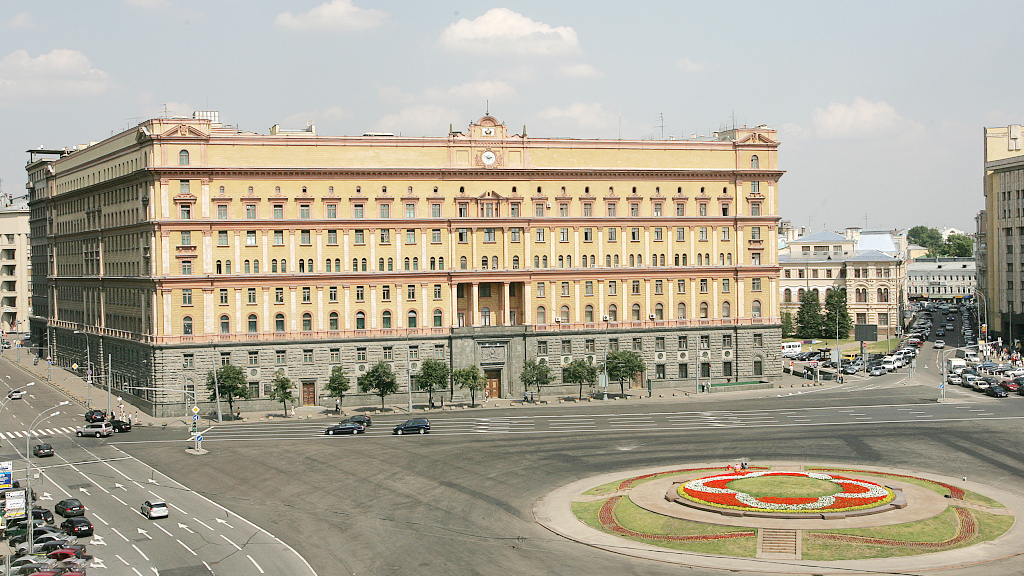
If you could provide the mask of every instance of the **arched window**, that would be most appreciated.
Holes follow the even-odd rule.
[[[542,258],[542,267],[546,269],[547,267],[548,269],[548,256],[544,255]]]
[[[275,315],[275,332],[279,333],[283,333],[285,330],[285,317],[283,313],[279,313]]]
[[[562,255],[559,255],[558,258],[558,266],[559,268],[563,268],[564,266],[564,260]]]
[[[656,303],[654,312],[656,320],[664,320],[664,308],[662,303]]]
[[[684,302],[679,302],[677,306],[677,319],[686,319],[686,306]]]
[[[588,323],[594,322],[594,310],[593,306],[588,304],[585,308],[584,321]]]
[[[540,257],[536,255],[534,257],[534,268],[540,268]]]
[[[805,290],[803,288],[799,288],[797,294],[797,300],[801,302],[802,302],[803,299],[805,294]]]
[[[311,313],[307,312],[302,314],[302,331],[308,332],[312,330],[312,317]]]
[[[304,273],[305,271],[305,262],[303,259],[299,259],[298,266],[298,272],[300,273]]]
[[[468,261],[466,256],[461,256],[460,259],[460,269],[465,270],[466,270],[468,265]]]
[[[417,328],[417,314],[415,310],[409,310],[407,317],[407,328]]]
[[[230,334],[230,318],[226,315],[222,315],[220,318],[220,334]]]
[[[512,268],[515,269],[519,269],[520,267],[520,259],[518,255],[517,256],[513,256],[513,263]]]
[[[243,270],[245,274],[249,274],[250,272],[250,261],[248,260],[244,260],[243,265]]]
[[[495,269],[494,270],[498,269],[498,257],[496,256],[492,256],[491,265],[491,269]]]
[[[391,324],[392,316],[390,311],[385,310],[382,314],[382,329],[391,329]]]
[[[610,304],[608,307],[608,314],[609,321],[613,322],[617,322],[617,308],[615,304]]]
[[[281,273],[287,273],[287,268],[286,259],[281,259]]]
[[[445,269],[444,264],[444,258],[439,256],[438,261],[438,268],[439,270],[443,270]]]
[[[703,258],[701,253],[698,253],[698,259],[697,264],[698,266],[702,266],[703,264]]]
[[[619,265],[619,256],[618,254],[614,254],[613,259],[614,257],[614,267],[618,267]]]
[[[339,330],[339,316],[338,312],[331,312],[329,316],[329,330],[334,331]]]
[[[707,319],[709,311],[708,302],[700,302],[700,319]]]
[[[725,265],[725,257],[724,253],[720,253],[719,261],[719,265]]]
[[[561,323],[568,323],[570,320],[570,310],[568,305],[563,305],[560,310]]]
[[[193,335],[193,320],[191,316],[185,316],[182,321],[182,335]]]
[[[632,320],[637,321],[641,320],[641,309],[640,304],[636,303],[632,305],[631,312],[631,316]]]
[[[419,264],[419,260],[418,257],[414,257],[412,265],[413,265],[413,270],[416,271],[420,268],[418,268]]]
[[[231,274],[232,270],[231,269],[231,261],[226,259],[225,264],[225,273],[227,274]]]
[[[481,259],[481,269],[485,269],[484,270],[488,269],[489,259],[488,257],[484,256]]]
[[[596,257],[595,255],[591,255],[590,258],[590,266],[591,268],[595,267]]]
[[[710,266],[712,265],[712,261],[709,253],[705,253],[704,257],[705,263],[705,265]]]
[[[726,264],[731,266],[732,264],[732,255],[731,253],[727,253],[726,256]]]
[[[731,317],[731,304],[727,301],[722,302],[722,317],[727,318]]]
[[[482,326],[491,326],[491,313],[489,307],[483,306],[480,311],[481,323]]]
[[[182,149],[184,150],[180,150],[178,158],[180,166],[189,166],[189,151]]]
[[[332,270],[331,269],[331,259],[327,258],[325,262],[325,269],[328,271]]]
[[[682,261],[681,265],[683,266],[687,266],[688,264],[688,255],[684,253],[683,255],[682,253]]]
[[[657,254],[652,254],[651,262],[650,266],[657,266],[658,264],[658,258]]]
[[[271,272],[276,273],[278,272],[278,260],[276,259],[272,259]]]
[[[430,270],[436,270],[436,259],[435,257],[431,257],[429,261]]]
[[[355,272],[359,270],[359,261],[357,258],[353,258],[352,265],[352,271]]]
[[[538,306],[536,313],[536,324],[540,324],[542,325],[547,323],[546,318],[546,310],[544,306]]]
[[[643,266],[642,259],[642,255],[637,255],[637,260],[636,265],[639,267]]]
[[[334,271],[337,272],[341,272],[342,270],[341,263],[340,259],[335,258],[334,263]]]
[[[362,258],[360,262],[361,271],[366,272],[368,263],[366,258]]]
[[[313,260],[308,258],[307,263],[307,271],[308,273],[312,273],[315,271],[314,268]],[[328,264],[326,271],[330,272],[330,267]]]
[[[629,256],[629,265],[630,267],[634,267],[635,265],[635,256],[631,254]]]
[[[247,319],[247,325],[248,323],[247,329],[248,333],[258,333],[258,319],[256,314],[250,314]]]
[[[567,255],[566,257],[567,261],[567,266],[568,268],[572,268],[572,257],[571,255]]]
[[[379,258],[378,266],[378,270],[380,271],[384,271],[385,269],[385,262],[384,258]]]
[[[356,329],[361,330],[365,329],[365,313],[362,311],[357,312],[355,317],[356,321]]]
[[[792,292],[790,288],[786,288],[783,293],[783,301],[787,303],[793,302],[792,301]]]
[[[443,323],[443,312],[439,309],[435,309],[433,315],[433,325],[436,327],[442,327]]]
[[[751,308],[751,314],[753,318],[761,318],[762,314],[761,309],[761,302],[758,300],[753,300]]]
[[[610,268],[611,266],[611,256],[610,254],[606,254],[606,261],[605,266]]]
[[[389,271],[393,271],[394,261],[392,260],[394,259],[389,257],[387,260],[387,270]]]
[[[660,257],[660,266],[664,266],[666,265],[665,260],[665,254],[661,254]]]
[[[217,260],[215,264],[215,273],[218,274],[222,274],[222,261],[218,260]]]
[[[588,260],[586,255],[583,255],[581,259],[581,267],[586,269]]]
[[[759,159],[757,155],[753,155],[751,156],[750,165],[751,169],[758,169],[759,167]]]
[[[409,257],[405,257],[404,260],[404,270],[409,271],[411,267],[411,260]]]

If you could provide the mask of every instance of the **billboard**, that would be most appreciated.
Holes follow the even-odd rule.
[[[4,517],[5,522],[14,519],[26,518],[26,490],[15,490],[6,493],[6,499],[4,507]]]
[[[12,461],[0,462],[0,489],[13,488],[12,477],[13,468],[12,465]]]

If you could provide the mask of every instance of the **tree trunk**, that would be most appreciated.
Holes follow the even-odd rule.
[[[475,406],[476,405],[475,400],[475,389],[471,389],[471,406]]]
[[[625,396],[624,391],[624,380],[620,379],[620,395],[624,397]]]
[[[227,399],[229,406],[229,414],[233,414],[234,413],[233,406],[233,396],[229,395],[228,395]]]
[[[428,404],[430,408],[433,408],[433,403],[432,396],[433,388],[431,387],[432,388],[428,388]]]
[[[381,407],[381,411],[384,412],[385,408],[384,402],[385,396],[383,395],[381,395],[381,399],[382,403]]]
[[[582,381],[579,385],[579,399],[582,400],[582,393],[583,385]]]
[[[288,417],[288,414],[287,401],[283,401],[283,403],[284,417]]]

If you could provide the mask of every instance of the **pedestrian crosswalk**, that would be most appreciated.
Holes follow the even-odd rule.
[[[33,437],[50,436],[61,434],[74,434],[77,429],[73,427],[61,427],[59,428],[52,428],[33,430],[0,432],[0,434],[6,435],[9,439]]]

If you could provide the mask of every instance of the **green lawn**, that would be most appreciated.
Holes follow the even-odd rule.
[[[793,498],[816,498],[842,492],[842,487],[833,482],[806,477],[788,476],[760,476],[735,480],[728,483],[726,487],[741,492],[745,492],[756,498],[770,497]]]

